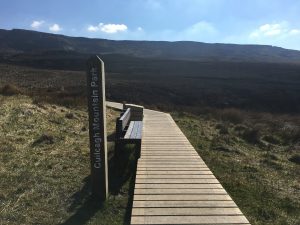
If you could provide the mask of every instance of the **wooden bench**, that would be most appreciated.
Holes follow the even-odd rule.
[[[136,144],[140,150],[142,137],[143,123],[143,121],[133,121],[132,118],[132,110],[131,108],[127,108],[127,109],[123,111],[118,119],[117,118],[116,125],[116,137],[115,141],[116,141],[115,145],[116,149],[117,152],[121,150],[122,146],[125,144]]]

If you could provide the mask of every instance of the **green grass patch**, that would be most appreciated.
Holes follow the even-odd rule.
[[[300,182],[299,165],[295,162],[297,159],[295,152],[297,148],[293,139],[279,141],[278,135],[283,132],[282,127],[274,128],[268,120],[262,121],[262,117],[248,116],[243,115],[243,119],[234,118],[237,115],[242,115],[234,110],[224,112],[226,116],[202,114],[196,116],[188,113],[174,113],[175,120],[195,148],[246,216],[253,225],[284,225],[282,224],[295,225],[300,224]],[[273,118],[276,124],[276,118]],[[261,138],[268,136],[268,138]]]

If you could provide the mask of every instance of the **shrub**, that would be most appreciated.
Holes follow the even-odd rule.
[[[300,165],[300,155],[299,154],[295,154],[297,155],[293,155],[290,159],[289,157],[289,161],[290,161],[299,165]]]
[[[291,141],[291,142],[295,142],[299,140],[300,140],[300,128],[297,126],[287,126],[285,127],[281,130],[280,135],[283,140],[283,141],[287,143]]]
[[[33,146],[35,146],[41,144],[53,144],[54,142],[54,137],[50,135],[46,134],[42,134],[44,135],[41,135],[38,139],[34,141]]]
[[[74,119],[75,117],[73,113],[66,113],[65,117],[68,119]]]
[[[224,109],[221,113],[221,118],[223,121],[227,121],[235,124],[242,123],[245,119],[245,115],[240,110],[232,108],[228,109]]]
[[[256,128],[250,128],[252,129],[248,129],[243,132],[242,136],[247,142],[251,143],[256,144],[260,142],[260,130]]]
[[[275,136],[269,135],[267,135],[263,137],[264,140],[272,144],[280,144],[280,142],[279,138],[278,138]]]
[[[222,134],[228,134],[229,132],[229,127],[227,123],[223,123],[221,124],[222,123],[218,124],[217,123],[216,128],[219,129],[219,133]]]
[[[4,86],[3,86],[0,91],[1,94],[6,96],[10,96],[15,95],[22,94],[22,92],[19,87],[16,86],[12,84],[8,84]]]

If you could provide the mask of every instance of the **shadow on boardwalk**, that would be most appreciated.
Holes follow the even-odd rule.
[[[64,225],[77,225],[85,224],[92,218],[101,211],[105,214],[106,211],[113,210],[120,210],[120,203],[122,208],[126,203],[125,215],[124,213],[123,224],[130,224],[130,219],[133,199],[134,185],[135,180],[136,164],[137,160],[136,155],[137,149],[132,146],[126,146],[118,156],[119,157],[109,157],[110,159],[108,164],[109,166],[109,189],[110,195],[109,199],[105,202],[100,202],[94,198],[91,194],[91,182],[90,175],[83,179],[84,184],[78,192],[74,193],[70,200],[71,203],[68,209],[69,212],[75,212],[71,217],[61,224]],[[123,198],[122,202],[114,202],[115,197],[119,198],[120,194]],[[107,224],[103,219],[103,224]],[[101,222],[96,224],[102,224]]]

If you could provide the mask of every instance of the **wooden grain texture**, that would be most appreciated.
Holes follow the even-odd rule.
[[[159,167],[155,166],[157,167],[142,167],[138,168],[138,171],[210,171],[208,167],[201,168],[199,167],[192,167],[188,168],[184,167],[181,168],[177,167],[168,167],[170,168],[166,167],[162,168],[163,167]]]
[[[210,179],[215,179],[215,176],[213,175],[197,175],[191,174],[193,175],[183,174],[160,174],[148,175],[150,174],[143,175],[137,174],[136,177],[136,179],[151,179],[155,178],[164,179],[196,179],[205,179],[203,178]]]
[[[176,179],[162,179],[154,178],[152,179],[148,178],[146,179],[136,178],[136,184],[217,184],[219,183],[217,179],[184,179],[180,178]]]
[[[140,170],[135,173],[138,175],[145,175],[143,174],[150,175],[182,175],[205,175],[212,174],[212,172],[208,170],[204,171],[197,171],[199,170],[194,171],[190,170],[184,171],[174,171],[170,170],[164,171],[151,171],[153,170],[147,171],[142,171]]]
[[[219,225],[232,224],[238,225],[245,224],[250,224],[234,202],[181,131],[169,114],[159,112],[150,110],[145,110],[143,125],[143,132],[140,159],[138,160],[132,209],[131,222],[132,225],[145,224],[162,224],[166,225],[179,224],[221,224]]]
[[[150,207],[150,208],[157,207],[171,207],[177,208],[194,207],[198,208],[205,207],[220,208],[225,207],[223,208],[230,207],[236,207],[236,204],[232,201],[168,201],[159,200],[155,201],[133,201],[133,207],[147,208]]]
[[[144,183],[136,183],[135,186],[135,188],[149,189],[189,189],[199,189],[203,188],[204,189],[212,189],[223,188],[221,184],[162,184]]]
[[[207,188],[209,189],[201,188],[196,189],[186,188],[179,188],[175,189],[161,188],[154,189],[148,188],[150,189],[144,188],[146,189],[140,188],[141,189],[136,188],[134,193],[136,194],[134,195],[150,194],[148,195],[155,194],[159,195],[164,194],[175,195],[179,194],[192,195],[198,194],[211,195],[223,194],[227,194],[225,190],[222,188],[216,189],[218,188]]]
[[[227,201],[232,199],[227,194],[221,195],[213,195],[205,194],[207,195],[192,194],[188,195],[184,194],[171,195],[165,194],[161,194],[157,195],[135,195],[134,197],[134,201]]]
[[[132,211],[132,215],[135,216],[145,216],[143,215],[152,216],[171,216],[175,215],[176,216],[180,215],[184,216],[188,215],[193,216],[203,215],[210,216],[231,215],[242,215],[241,211],[237,208],[232,207],[234,208],[201,208],[201,210],[198,209],[200,208],[134,208]]]
[[[174,224],[214,224],[222,224],[220,225],[229,224],[249,224],[249,223],[245,217],[241,215],[235,215],[233,216],[149,216],[145,217],[135,216],[132,217],[131,224],[137,225],[138,224],[161,224],[165,225]]]

